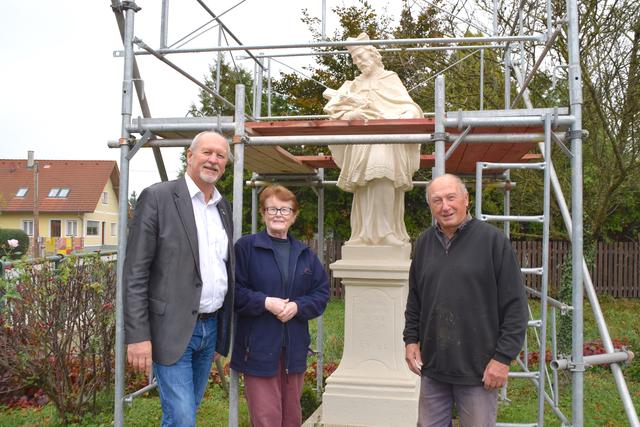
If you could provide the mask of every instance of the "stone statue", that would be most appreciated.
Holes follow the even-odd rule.
[[[335,162],[341,170],[337,185],[345,191],[354,193],[351,214],[351,236],[346,245],[389,245],[400,246],[410,241],[404,222],[404,193],[412,188],[412,177],[419,167],[420,144],[362,144],[329,146]],[[379,53],[373,45],[346,46],[354,63],[361,72],[353,81],[346,81],[338,90],[328,89],[322,95],[329,100],[323,109],[332,119],[351,120],[412,118],[423,118],[421,108],[413,101],[396,73],[385,70]],[[366,33],[362,33],[356,38],[348,38],[349,41],[370,40]]]

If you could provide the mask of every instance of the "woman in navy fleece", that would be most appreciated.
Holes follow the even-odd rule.
[[[237,313],[237,320],[231,364],[232,368],[244,374],[245,390],[252,426],[292,426],[298,427],[302,423],[300,402],[310,338],[308,327],[308,321],[322,314],[329,299],[329,287],[327,274],[316,255],[306,245],[292,237],[288,231],[298,215],[298,205],[294,194],[283,186],[273,185],[265,189],[260,196],[260,210],[267,230],[243,237],[236,244],[235,308]]]

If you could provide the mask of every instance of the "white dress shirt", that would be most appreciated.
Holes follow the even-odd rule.
[[[222,307],[228,286],[226,263],[228,256],[228,239],[217,206],[222,197],[218,190],[214,188],[213,197],[205,204],[204,195],[189,175],[185,173],[185,177],[192,203],[197,231],[200,270],[203,283],[199,309],[199,313],[211,313]]]

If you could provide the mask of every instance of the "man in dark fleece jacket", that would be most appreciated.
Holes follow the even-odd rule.
[[[506,383],[511,361],[515,359],[523,344],[527,323],[526,299],[521,279],[521,273],[509,240],[494,226],[472,218],[468,212],[469,197],[463,182],[454,175],[446,174],[431,181],[427,188],[427,202],[437,224],[424,232],[417,240],[409,278],[409,291],[405,315],[404,341],[406,346],[406,361],[410,369],[421,377],[418,426],[440,427],[449,425],[452,415],[452,407],[455,402],[463,426],[495,426],[498,389]]]

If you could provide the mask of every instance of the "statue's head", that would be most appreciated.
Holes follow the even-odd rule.
[[[381,56],[377,49],[372,45],[353,45],[345,47],[351,55],[353,62],[364,76],[369,76],[374,74],[377,70],[385,68],[384,67]],[[370,40],[368,35],[363,32],[355,38],[349,37],[346,41],[366,41]]]

